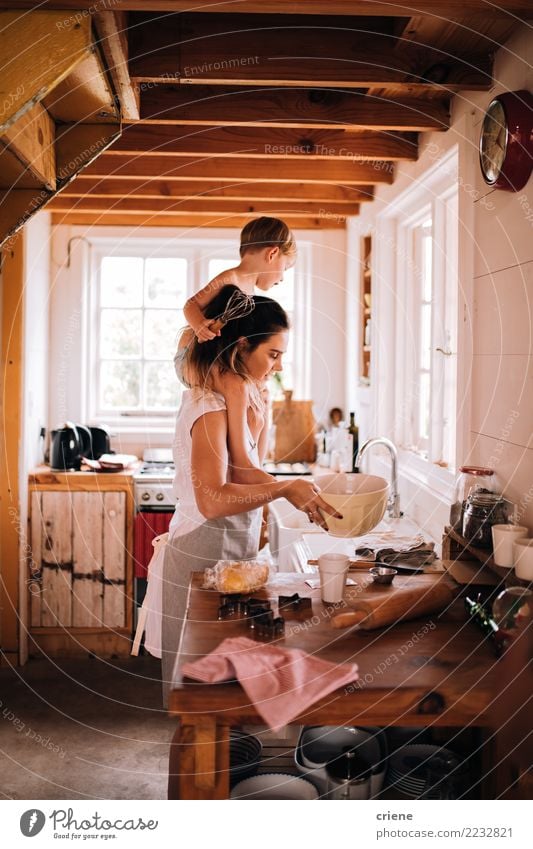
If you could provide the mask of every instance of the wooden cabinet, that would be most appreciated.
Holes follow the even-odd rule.
[[[372,237],[368,235],[361,238],[361,270],[359,308],[360,312],[359,323],[359,380],[361,385],[368,385],[370,381],[371,347],[371,338],[372,326],[371,322],[372,306]]]
[[[89,652],[105,655],[129,653],[132,624],[132,579],[133,485],[132,474],[104,475],[73,472],[57,473],[43,467],[30,476],[30,529],[31,551],[28,580],[30,635],[30,654],[39,649],[53,655],[74,655]]]

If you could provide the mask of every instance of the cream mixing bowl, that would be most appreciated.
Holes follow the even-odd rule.
[[[319,488],[321,497],[343,515],[342,519],[335,518],[322,512],[330,534],[340,537],[351,537],[360,536],[372,530],[382,519],[387,506],[389,486],[386,480],[378,476],[355,473],[324,474],[314,480]]]

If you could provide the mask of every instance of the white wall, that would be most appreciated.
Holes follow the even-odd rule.
[[[40,430],[48,425],[49,336],[50,238],[50,214],[42,211],[32,218],[25,227],[24,258],[25,279],[24,298],[24,348],[23,393],[24,417],[23,458],[28,469],[42,462],[42,444],[39,436]]]
[[[116,236],[118,241],[132,232],[125,228],[89,228],[58,226],[53,229],[52,252],[49,426],[53,428],[68,418],[85,424],[88,418],[85,402],[85,381],[90,378],[83,351],[86,330],[84,326],[84,274],[89,256],[89,248],[83,237],[87,235]],[[310,312],[309,317],[310,331],[305,342],[310,352],[307,381],[315,407],[316,420],[323,420],[332,406],[344,406],[345,379],[344,330],[345,300],[344,280],[345,232],[340,230],[302,230],[295,233],[297,242],[309,244],[313,272],[309,280]],[[168,421],[159,429],[143,433],[115,429],[114,450],[131,452],[140,456],[145,446],[170,446],[174,427],[173,421]],[[137,237],[186,241],[198,238],[198,231],[178,228],[139,228],[134,233]],[[219,228],[201,231],[206,240],[226,239],[238,258],[239,231]],[[71,260],[68,268],[68,243],[74,237],[70,252]]]
[[[19,508],[18,527],[20,538],[19,590],[20,643],[19,648],[21,664],[27,660],[27,579],[28,475],[31,469],[43,462],[43,443],[39,436],[41,428],[47,427],[48,416],[49,343],[50,230],[50,214],[45,212],[40,212],[30,219],[24,228],[24,270],[23,325],[22,402],[22,417],[21,450],[19,458]]]
[[[375,202],[362,206],[362,216],[349,222],[347,249],[348,302],[357,302],[360,236],[375,227],[377,214],[412,184],[422,179],[425,173],[457,143],[459,154],[459,210],[462,244],[460,284],[470,305],[464,317],[465,338],[471,337],[472,355],[467,352],[460,363],[465,384],[470,380],[462,399],[466,425],[459,441],[463,445],[459,463],[471,462],[496,468],[501,486],[512,500],[523,505],[521,520],[533,529],[533,305],[533,178],[521,193],[492,190],[483,182],[478,163],[478,139],[484,111],[493,97],[505,90],[533,89],[533,34],[524,26],[495,55],[494,87],[488,92],[461,92],[452,101],[451,127],[446,133],[425,134],[417,163],[399,163],[394,184],[377,189]],[[403,506],[438,539],[448,515],[446,499],[437,496],[423,484],[405,476],[401,482]],[[356,389],[356,370],[348,375],[347,392],[363,410],[363,436],[378,435],[375,429],[386,427],[388,407],[377,367],[371,391]],[[391,281],[373,275],[378,311],[373,311],[373,339],[389,340],[392,303]],[[357,279],[350,279],[350,269],[357,268]]]

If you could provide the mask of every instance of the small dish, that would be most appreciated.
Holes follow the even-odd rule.
[[[373,728],[340,727],[328,726],[310,726],[302,728],[294,756],[298,772],[314,784],[322,798],[327,798],[328,790],[327,763],[337,757],[348,747],[357,750],[357,754],[369,762],[371,766],[371,798],[377,797],[383,786],[388,762],[388,744],[383,729]]]
[[[233,788],[230,795],[230,799],[251,800],[318,800],[318,792],[312,783],[304,778],[282,773],[264,773],[241,781]]]
[[[386,585],[392,584],[394,577],[398,574],[396,569],[385,566],[376,566],[369,569],[375,583]]]

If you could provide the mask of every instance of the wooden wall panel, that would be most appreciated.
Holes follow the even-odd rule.
[[[72,498],[71,492],[42,492],[43,539],[42,543],[43,583],[42,608],[41,622],[43,626],[61,625],[67,627],[72,625]]]
[[[42,500],[41,493],[35,491],[31,492],[30,518],[30,534],[31,556],[29,567],[30,627],[39,627],[41,623],[42,579],[42,538],[43,534],[42,515]]]
[[[0,471],[0,633],[2,651],[1,666],[6,662],[17,663],[19,644],[19,537],[18,528],[20,496],[19,483],[19,468],[22,400],[22,368],[24,259],[24,235],[20,234],[12,240],[10,246],[2,251],[1,324],[0,343],[1,347],[0,364],[0,423],[1,430]]]
[[[103,572],[102,568],[103,556],[103,497],[101,493],[76,492],[72,493],[72,533],[73,545],[72,604],[72,627],[101,627],[103,614]]]
[[[104,497],[104,532],[103,536],[104,600],[103,620],[106,626],[115,627],[123,627],[125,623],[125,599],[126,595],[125,578],[126,551],[125,546],[126,504],[126,496],[124,492],[105,492]]]

